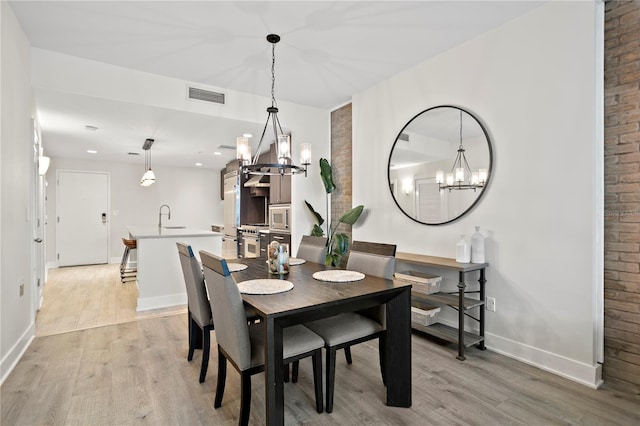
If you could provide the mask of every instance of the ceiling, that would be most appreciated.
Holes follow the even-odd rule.
[[[11,5],[32,46],[79,57],[201,84],[270,97],[271,49],[264,36],[275,32],[283,38],[276,48],[276,99],[329,110],[351,101],[351,95],[519,16],[543,3],[535,1],[282,1],[278,2],[218,1],[10,1]],[[143,139],[155,135],[152,163],[191,167],[198,161],[205,167],[219,168],[236,155],[230,150],[219,150],[219,145],[234,145],[236,136],[248,132],[259,136],[265,123],[249,123],[178,111],[88,97],[38,88],[34,93],[46,153],[52,157],[83,158],[144,163],[142,156],[130,156],[129,152],[142,153]],[[85,130],[85,124],[99,127],[96,131]],[[280,120],[286,125],[286,113],[283,109]],[[86,149],[96,149],[97,154],[87,154]]]

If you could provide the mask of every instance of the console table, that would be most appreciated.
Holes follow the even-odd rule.
[[[485,350],[484,338],[485,328],[485,286],[486,282],[485,269],[490,265],[486,263],[477,264],[473,263],[457,263],[455,259],[399,252],[396,255],[396,261],[436,268],[458,271],[458,294],[451,294],[444,292],[429,294],[421,294],[416,297],[422,300],[450,306],[458,311],[458,329],[440,323],[424,326],[417,325],[415,328],[428,334],[446,341],[457,343],[458,347],[458,360],[465,360],[465,348],[475,345],[481,350]],[[475,271],[479,271],[479,291],[466,291],[465,275]],[[464,321],[465,315],[479,322],[479,334],[464,331]],[[479,308],[478,319],[467,312],[475,308]],[[478,299],[466,297],[466,293],[479,293]]]

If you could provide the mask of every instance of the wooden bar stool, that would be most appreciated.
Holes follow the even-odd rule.
[[[120,271],[121,281],[123,283],[130,281],[135,281],[137,273],[137,267],[133,267],[129,266],[129,261],[130,251],[137,248],[137,241],[134,239],[130,239],[122,238],[123,243],[125,247],[120,267]]]

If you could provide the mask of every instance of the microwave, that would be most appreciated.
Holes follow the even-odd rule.
[[[269,226],[270,230],[283,231],[290,231],[291,211],[291,205],[287,204],[288,205],[273,205],[269,206]]]

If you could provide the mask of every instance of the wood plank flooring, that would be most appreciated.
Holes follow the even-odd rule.
[[[58,322],[58,330],[75,326],[83,330],[37,337],[0,389],[0,425],[131,425],[142,424],[165,425],[235,425],[239,414],[239,375],[232,369],[228,371],[226,392],[222,408],[213,409],[217,360],[216,351],[212,351],[206,383],[198,383],[202,351],[196,351],[193,362],[187,362],[187,313],[144,318],[122,313],[116,302],[90,300],[92,296],[77,296],[85,302],[58,301],[52,296],[46,301],[62,305],[49,308],[49,323]],[[640,425],[640,395],[621,392],[606,385],[599,390],[594,390],[495,353],[470,348],[466,362],[456,361],[453,345],[443,346],[415,332],[412,339],[413,404],[411,408],[387,407],[378,365],[377,344],[369,342],[352,347],[354,363],[347,366],[343,356],[338,357],[334,412],[318,414],[315,410],[310,360],[301,362],[299,383],[285,383],[285,422],[289,425],[535,425],[575,424],[594,425]],[[88,267],[95,278],[82,277],[82,269],[59,270],[60,294],[71,299],[67,286],[73,281],[111,301],[118,298],[99,288],[99,280],[110,281],[112,291],[136,289],[131,283],[122,286],[118,279],[118,271],[106,265],[101,273],[101,267]],[[264,375],[255,375],[253,380],[250,424],[264,424]],[[101,314],[92,315],[74,307],[74,303],[85,303]],[[75,320],[65,316],[64,309],[77,311]],[[107,319],[122,323],[99,327]],[[215,347],[214,332],[211,345]]]
[[[186,312],[186,305],[170,308],[141,312],[136,312],[136,306],[138,293],[135,281],[120,283],[118,263],[117,264],[97,265],[69,267],[50,270],[44,289],[44,303],[36,317],[36,336],[43,336],[132,321],[140,319]]]

